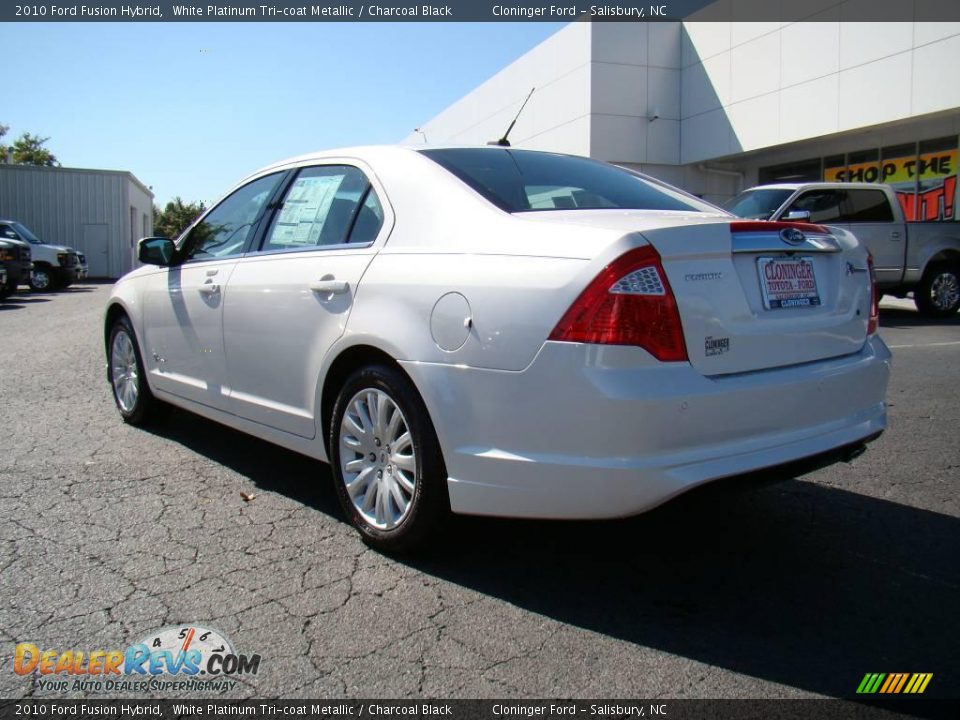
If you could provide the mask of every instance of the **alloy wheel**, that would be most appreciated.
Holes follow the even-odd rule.
[[[50,276],[48,272],[44,270],[33,270],[32,275],[33,287],[39,290],[45,290],[49,288],[50,284]]]
[[[367,388],[356,393],[348,404],[339,429],[340,466],[345,487],[355,509],[369,525],[379,530],[389,530],[399,525],[410,512],[417,484],[417,462],[409,425],[397,404],[388,394],[378,389]]]
[[[930,293],[931,301],[935,308],[942,311],[947,311],[952,309],[960,300],[960,281],[955,273],[948,271],[944,271],[934,278],[930,287]]]
[[[129,414],[135,409],[139,393],[139,377],[136,356],[132,340],[129,335],[124,329],[119,329],[114,336],[111,349],[111,380],[115,396],[122,411]]]

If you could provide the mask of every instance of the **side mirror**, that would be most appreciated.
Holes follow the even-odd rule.
[[[174,242],[167,238],[159,237],[143,238],[138,242],[138,258],[141,263],[162,266],[168,266],[172,264],[175,254],[176,248]]]
[[[781,219],[788,221],[801,222],[810,223],[811,212],[807,210],[791,210]]]

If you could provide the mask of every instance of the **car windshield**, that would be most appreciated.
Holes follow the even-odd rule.
[[[724,209],[739,217],[747,219],[759,219],[764,220],[769,219],[794,191],[790,189],[772,189],[765,189],[749,190],[744,192],[723,204]]]
[[[717,208],[694,197],[619,167],[580,157],[542,152],[495,148],[423,149],[423,154],[443,167],[499,208],[509,213],[537,211],[589,209],[625,209],[718,212]]]
[[[14,228],[21,237],[32,244],[42,244],[42,241],[27,228],[19,222],[12,223]]]

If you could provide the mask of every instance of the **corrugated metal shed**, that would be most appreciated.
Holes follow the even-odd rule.
[[[19,220],[45,241],[77,248],[86,254],[91,277],[117,278],[136,266],[135,256],[137,239],[153,234],[153,193],[129,172],[121,171],[0,164],[0,218]]]

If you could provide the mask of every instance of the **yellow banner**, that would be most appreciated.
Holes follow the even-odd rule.
[[[917,180],[937,180],[957,174],[958,150],[955,149],[920,155],[886,159],[880,162],[872,162],[824,169],[824,181],[839,182],[879,182],[891,184],[913,183]]]

